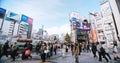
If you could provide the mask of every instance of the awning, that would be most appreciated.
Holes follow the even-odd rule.
[[[24,43],[28,42],[32,43],[32,39],[25,39],[19,38],[18,37],[17,42],[21,42]]]

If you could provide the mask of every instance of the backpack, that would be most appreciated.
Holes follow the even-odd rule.
[[[102,46],[100,49],[101,53],[105,53],[105,50]]]

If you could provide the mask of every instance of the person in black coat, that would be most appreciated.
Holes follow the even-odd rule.
[[[2,50],[0,57],[0,59],[3,55],[7,55],[5,56],[8,57],[8,53],[9,45],[9,41],[8,41],[3,45]]]
[[[15,61],[15,57],[19,54],[17,54],[18,49],[16,41],[13,46],[11,48],[11,55],[12,61]]]
[[[95,58],[96,57],[97,57],[96,53],[97,49],[96,45],[94,44],[96,43],[92,43],[92,52]]]

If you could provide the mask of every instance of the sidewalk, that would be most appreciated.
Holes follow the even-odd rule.
[[[81,53],[81,55],[79,57],[79,63],[106,63],[105,59],[104,58],[102,62],[100,62],[98,61],[98,57],[96,58],[93,57],[92,53]],[[74,55],[73,57],[71,53],[69,54],[67,54],[65,58],[60,57],[53,60],[51,61],[54,63],[75,63],[75,60]],[[120,63],[120,60],[116,61],[113,60],[113,55],[111,55],[112,59],[112,61],[111,59],[109,63]]]
[[[0,63],[40,63],[41,61],[41,57],[35,53],[32,53],[32,59],[24,60],[21,59],[21,55],[20,53],[20,57],[16,58],[17,59],[13,62],[10,61],[13,60],[4,56],[1,58]],[[52,60],[61,56],[61,51],[59,51],[58,50],[57,55],[52,54],[54,55],[49,59],[46,60],[47,61],[43,63],[50,63],[50,61],[48,60]]]

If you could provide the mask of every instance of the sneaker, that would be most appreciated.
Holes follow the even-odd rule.
[[[117,59],[120,59],[118,56]]]

